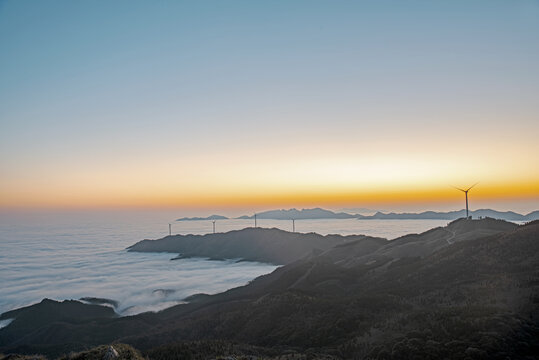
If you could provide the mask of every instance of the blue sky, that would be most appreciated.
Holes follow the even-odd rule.
[[[159,160],[183,170],[171,173],[170,183],[145,181],[131,190],[155,186],[156,192],[169,191],[175,181],[189,193],[197,193],[193,184],[213,176],[217,193],[232,190],[235,179],[231,173],[220,183],[217,175],[192,164],[213,159],[237,173],[255,171],[257,159],[271,159],[277,168],[276,187],[287,184],[289,158],[315,163],[321,158],[341,160],[343,153],[360,160],[375,153],[385,156],[403,154],[429,166],[425,155],[447,159],[455,173],[454,182],[497,177],[504,171],[493,159],[521,159],[508,183],[539,183],[539,169],[529,169],[529,162],[536,158],[539,109],[539,2],[533,1],[177,1],[1,1],[0,8],[0,166],[4,177],[0,184],[10,199],[2,205],[9,206],[32,194],[35,206],[52,203],[46,195],[70,185],[72,195],[63,202],[84,202],[75,193],[89,191],[105,195],[115,191],[124,178],[113,171],[127,172],[130,178],[137,178],[141,173],[162,171]],[[318,172],[295,173],[294,186],[326,187],[307,179]],[[489,154],[489,161],[475,160],[461,168],[457,161],[459,156]],[[84,178],[100,186],[76,187]],[[395,188],[403,188],[405,181],[395,175]],[[354,174],[373,170],[367,166],[350,172]],[[106,185],[106,175],[91,175],[112,173],[110,185]],[[537,185],[526,196],[537,196]],[[429,180],[440,181],[434,174],[426,174]]]

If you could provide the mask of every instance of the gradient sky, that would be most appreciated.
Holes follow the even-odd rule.
[[[11,1],[0,1],[0,208],[175,207],[201,212],[219,209],[256,209],[293,206],[360,207],[393,210],[446,209],[463,208],[463,196],[449,186],[466,187],[479,180],[471,206],[527,211],[539,208],[539,1],[382,1]]]

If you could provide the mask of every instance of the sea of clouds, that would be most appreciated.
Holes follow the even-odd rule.
[[[94,297],[110,299],[119,302],[116,311],[121,315],[131,315],[146,311],[157,311],[178,304],[187,296],[198,293],[217,293],[246,283],[256,277],[274,270],[275,266],[266,264],[246,262],[236,263],[232,260],[226,261],[211,261],[204,259],[186,259],[170,261],[171,254],[159,253],[137,253],[122,251],[105,251],[92,255],[76,255],[63,252],[61,256],[53,254],[43,257],[44,249],[39,249],[40,255],[27,257],[20,261],[6,262],[2,259],[1,271],[3,280],[0,308],[0,312],[38,302],[45,298],[61,300],[66,299],[79,299],[85,297]]]
[[[275,265],[251,262],[238,262],[234,259],[222,261],[214,261],[198,258],[169,261],[176,254],[164,253],[145,253],[127,252],[125,248],[144,238],[159,238],[168,234],[168,223],[173,222],[173,232],[203,234],[211,231],[213,225],[208,221],[174,222],[175,214],[151,213],[120,213],[87,212],[83,213],[71,213],[9,214],[0,218],[0,278],[2,285],[0,296],[0,313],[39,302],[44,298],[59,300],[90,297],[111,299],[119,303],[114,309],[121,315],[130,315],[148,311],[157,311],[181,303],[187,296],[199,293],[215,294],[246,283],[259,276],[275,270]],[[412,221],[378,220],[360,221],[353,219],[340,220],[308,220],[296,221],[296,230],[301,232],[338,233],[345,234],[360,233],[392,238],[411,232],[421,232],[436,226],[445,225],[444,221]],[[240,229],[252,225],[250,220],[225,220],[217,222],[217,231]],[[287,230],[292,225],[287,221],[259,220],[259,226],[278,227]]]
[[[181,303],[185,297],[198,293],[217,293],[246,283],[256,277],[274,271],[275,265],[250,262],[237,262],[233,259],[224,261],[212,261],[198,258],[169,261],[176,254],[127,252],[124,248],[146,237],[157,238],[164,236],[168,227],[167,218],[159,220],[152,216],[131,218],[127,216],[119,217],[96,216],[92,213],[76,216],[65,214],[34,216],[5,217],[0,225],[0,277],[2,285],[0,296],[0,313],[39,302],[44,298],[59,300],[89,297],[105,298],[117,301],[118,305],[115,310],[122,315],[130,315],[147,311],[157,311]]]

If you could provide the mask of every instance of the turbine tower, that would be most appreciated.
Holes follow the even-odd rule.
[[[466,218],[467,220],[469,216],[468,203],[468,193],[472,188],[478,184],[479,183],[475,183],[475,184],[468,188],[469,189],[463,190],[465,189],[455,188],[455,189],[459,190],[465,193],[466,205]]]

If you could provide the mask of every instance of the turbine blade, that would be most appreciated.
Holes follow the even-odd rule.
[[[453,187],[455,189],[462,191],[462,192],[466,192],[466,190],[461,189],[454,186],[450,186]]]
[[[471,187],[466,190],[467,191],[468,191],[472,188],[476,186],[479,182],[476,182],[476,183],[471,186]]]

